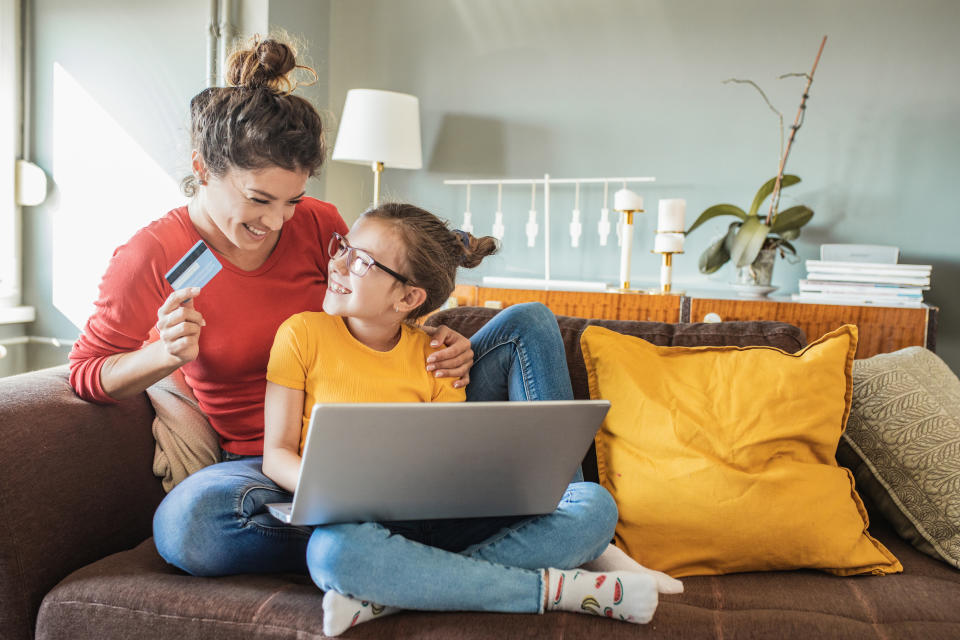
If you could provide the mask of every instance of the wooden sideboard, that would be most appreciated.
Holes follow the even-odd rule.
[[[781,299],[747,299],[684,295],[656,295],[614,292],[580,292],[492,288],[472,285],[458,285],[454,294],[460,306],[502,306],[531,301],[541,302],[558,315],[605,319],[639,320],[667,322],[703,322],[709,313],[724,321],[775,320],[791,323],[802,329],[810,341],[844,324],[856,324],[859,330],[859,342],[856,357],[863,358],[916,345],[935,350],[938,308],[929,306],[919,308],[835,305],[797,302]]]

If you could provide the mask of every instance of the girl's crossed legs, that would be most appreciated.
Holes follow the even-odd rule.
[[[289,495],[261,473],[261,457],[250,457],[208,467],[188,477],[166,496],[153,517],[155,544],[166,561],[194,575],[224,575],[253,572],[306,571],[306,547],[311,529],[284,525],[269,515],[264,505],[268,503],[290,501]],[[512,306],[496,315],[470,340],[476,357],[467,391],[468,400],[544,400],[573,398],[562,343],[555,317],[547,308],[537,303]]]

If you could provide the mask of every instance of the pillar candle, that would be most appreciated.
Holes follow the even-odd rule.
[[[657,230],[659,233],[670,232],[684,232],[686,203],[684,199],[660,199],[658,205],[658,225]]]
[[[675,253],[683,250],[684,234],[680,233],[660,233],[658,232],[655,237],[655,245],[654,252],[659,253]]]
[[[629,189],[624,188],[619,190],[615,193],[614,209],[618,211],[639,211],[643,210],[643,198]]]

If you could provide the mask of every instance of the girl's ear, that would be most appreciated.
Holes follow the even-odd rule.
[[[407,313],[423,304],[427,296],[424,288],[413,286],[408,286],[407,291],[397,304],[396,308],[403,313]]]

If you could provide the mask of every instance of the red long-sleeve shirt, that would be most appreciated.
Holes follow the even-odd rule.
[[[220,438],[223,449],[237,454],[258,455],[262,453],[264,429],[263,413],[266,369],[273,340],[280,324],[296,312],[321,310],[326,289],[328,260],[327,245],[332,232],[347,233],[347,226],[333,205],[305,197],[282,229],[281,236],[267,261],[255,271],[244,271],[217,254],[223,268],[205,287],[193,303],[206,322],[200,334],[198,358],[182,367],[183,375]],[[200,238],[185,207],[177,208],[139,231],[125,244],[116,249],[103,279],[93,313],[70,354],[71,384],[81,398],[98,403],[115,403],[101,386],[100,371],[105,359],[114,354],[137,350],[143,346],[157,321],[157,310],[173,290],[163,276]]]

